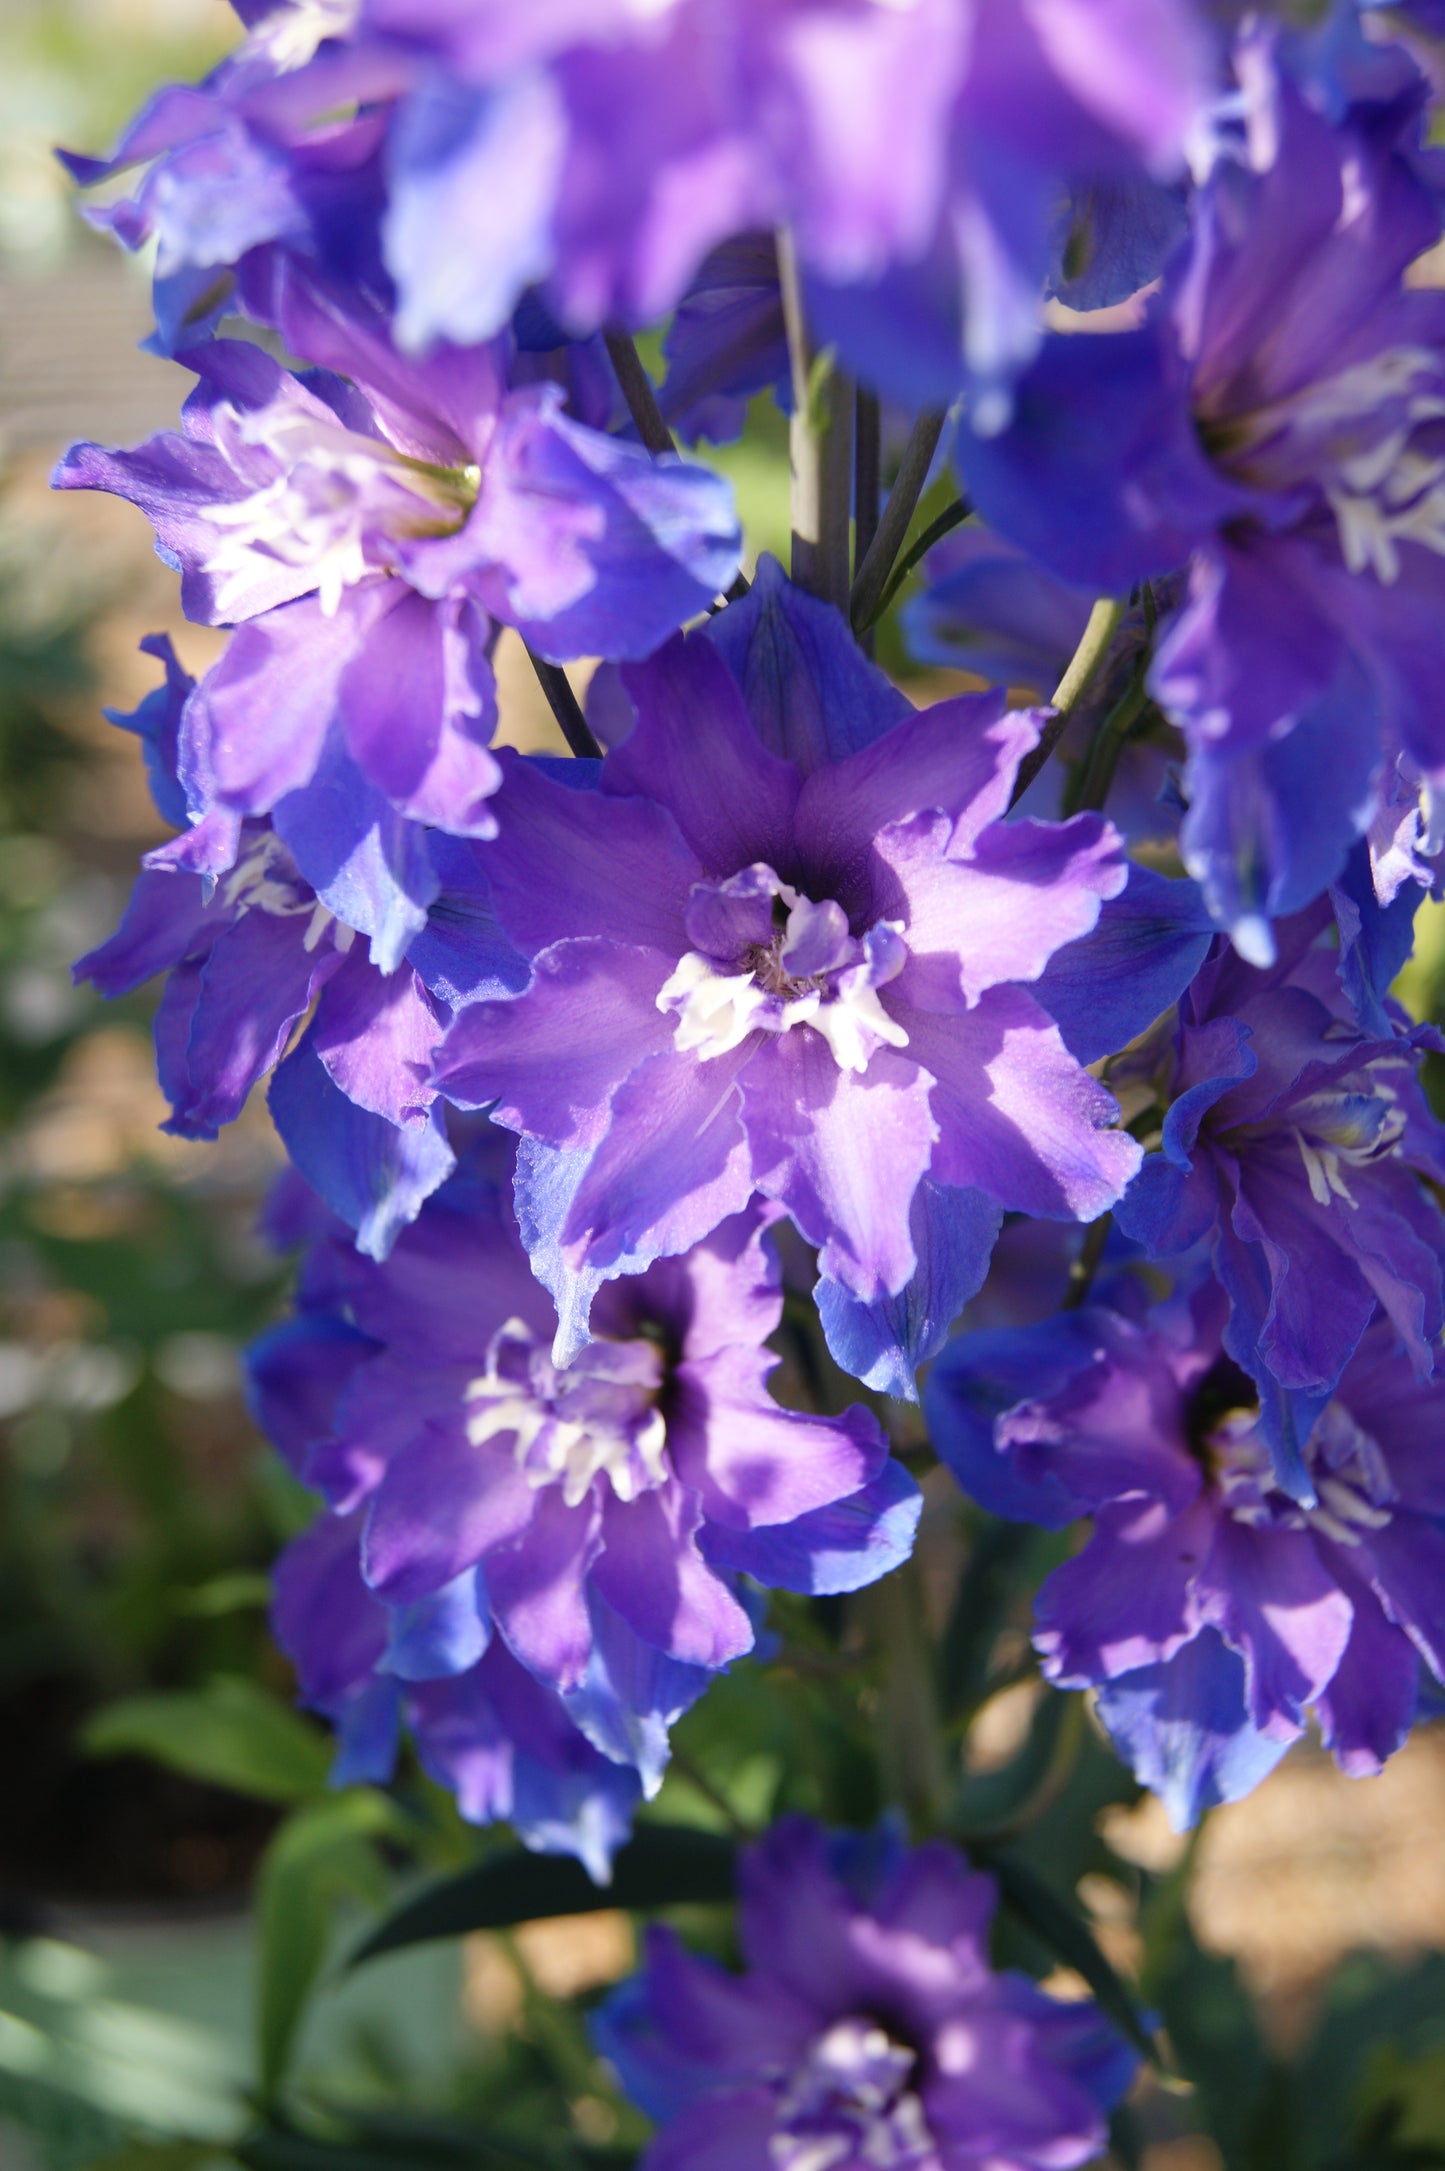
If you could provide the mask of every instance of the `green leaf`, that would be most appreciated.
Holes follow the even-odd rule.
[[[734,1891],[735,1843],[720,1835],[683,1826],[643,1825],[617,1855],[611,1884],[599,1888],[575,1860],[517,1849],[491,1855],[464,1872],[424,1889],[373,1932],[353,1956],[352,1965],[423,1941],[512,1926],[537,1919],[611,1909],[644,1909],[730,1900]]]
[[[325,1964],[338,1900],[351,1893],[379,1906],[387,1891],[383,1866],[371,1842],[383,1836],[395,1836],[404,1826],[399,1812],[384,1796],[363,1788],[305,1805],[291,1815],[274,1836],[261,1863],[257,1884],[259,1959],[257,1990],[257,2040],[260,2089],[264,2100],[273,2101],[285,2078],[298,2032],[312,1990]]]
[[[1085,1979],[1103,2012],[1152,2065],[1161,2066],[1160,2054],[1125,1985],[1097,1943],[1079,1910],[1016,1856],[979,1849],[978,1859],[998,1880],[1002,1903],[1063,1963]]]
[[[82,1729],[82,1745],[93,1755],[143,1754],[186,1776],[266,1800],[290,1803],[324,1791],[332,1748],[318,1730],[249,1680],[227,1676],[218,1678],[203,1691],[143,1695],[121,1700],[96,1712]]]

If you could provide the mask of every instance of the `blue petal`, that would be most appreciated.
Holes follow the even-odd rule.
[[[829,1351],[840,1365],[870,1388],[908,1400],[917,1400],[914,1370],[941,1347],[954,1320],[983,1283],[1002,1221],[1002,1208],[977,1190],[941,1186],[926,1176],[916,1188],[910,1215],[910,1233],[919,1264],[912,1278],[898,1294],[866,1304],[832,1280],[821,1279],[814,1294]]]
[[[1216,930],[1201,891],[1194,882],[1170,879],[1134,863],[1124,893],[1102,905],[1094,931],[1056,951],[1030,992],[1058,1024],[1067,1048],[1086,1065],[1123,1048],[1177,1001],[1204,963]]]
[[[357,1234],[357,1248],[371,1258],[384,1259],[401,1230],[416,1218],[423,1204],[452,1171],[456,1163],[435,1105],[422,1123],[402,1128],[351,1103],[334,1084],[307,1038],[275,1071],[268,1097],[271,1114],[292,1161],[308,1183]]]
[[[1175,1830],[1188,1830],[1206,1809],[1245,1797],[1281,1760],[1295,1735],[1270,1736],[1255,1728],[1247,1717],[1244,1662],[1213,1630],[1206,1629],[1169,1661],[1120,1676],[1097,1691],[1097,1712],[1120,1754],[1141,1782],[1161,1798]]]
[[[923,1498],[903,1466],[891,1460],[877,1478],[854,1495],[781,1524],[740,1531],[710,1523],[700,1534],[701,1547],[711,1564],[745,1573],[766,1586],[816,1595],[836,1595],[860,1589],[889,1573],[911,1555]]]

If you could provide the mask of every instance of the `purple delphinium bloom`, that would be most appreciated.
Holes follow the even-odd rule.
[[[681,0],[644,10],[625,3],[515,11],[366,0],[358,34],[394,44],[428,70],[400,108],[391,133],[386,248],[408,341],[489,335],[508,316],[523,285],[542,279],[562,322],[586,332],[611,317],[644,323],[673,309],[709,251],[746,230],[790,230],[807,274],[847,299],[865,373],[908,396],[920,365],[908,318],[917,293],[942,292],[946,310],[929,359],[951,398],[966,369],[990,383],[1033,349],[1058,197],[1070,180],[1176,167],[1205,85],[1204,44],[1192,9],[1175,0],[1028,0],[1004,9],[949,0],[903,7],[832,0]],[[490,208],[500,185],[517,208],[506,222]]]
[[[1325,936],[1326,912],[1317,908],[1279,926],[1280,956],[1268,971],[1248,966],[1222,941],[1181,1002],[1170,1033],[1168,1020],[1136,1056],[1166,1106],[1160,1150],[1150,1153],[1115,1216],[1121,1228],[1154,1256],[1177,1255],[1206,1240],[1230,1305],[1224,1347],[1252,1378],[1315,1398],[1329,1396],[1377,1308],[1388,1314],[1419,1376],[1429,1376],[1441,1327],[1445,1221],[1418,1177],[1445,1178],[1440,1127],[1427,1108],[1417,1078],[1419,1048],[1435,1038],[1396,1015],[1387,1038],[1360,1029],[1340,980],[1340,956]],[[1280,1482],[1308,1498],[1310,1486],[1294,1441],[1278,1439]]]
[[[477,849],[502,929],[532,962],[532,982],[518,999],[468,1005],[444,1043],[435,1074],[446,1096],[523,1134],[517,1203],[535,1268],[558,1298],[565,1358],[585,1326],[589,1296],[602,1279],[684,1251],[759,1191],[784,1209],[820,1255],[824,1320],[839,1360],[873,1383],[902,1386],[982,1278],[1003,1209],[1089,1220],[1115,1202],[1138,1164],[1139,1148],[1111,1125],[1115,1104],[1081,1069],[1029,990],[1060,946],[1088,933],[1127,878],[1115,833],[1092,814],[1062,825],[1002,821],[1018,762],[1039,733],[1035,714],[1006,712],[1003,694],[968,696],[919,712],[860,655],[838,614],[797,592],[767,563],[747,599],[620,676],[636,719],[593,776],[560,778],[504,752],[498,839]]]
[[[1300,1453],[1312,1500],[1304,1506],[1277,1485],[1252,1382],[1225,1352],[1223,1292],[1209,1280],[1137,1320],[1100,1305],[1029,1328],[958,1338],[935,1364],[926,1393],[933,1440],[964,1488],[994,1513],[1055,1528],[1092,1516],[1089,1544],[1046,1579],[1037,1600],[1035,1640],[1048,1678],[1063,1687],[1096,1687],[1100,1716],[1141,1780],[1161,1794],[1177,1827],[1189,1826],[1204,1807],[1248,1793],[1302,1733],[1311,1709],[1343,1770],[1371,1774],[1402,1744],[1414,1721],[1422,1657],[1433,1678],[1445,1680],[1445,1494],[1438,1454],[1445,1386],[1417,1377],[1384,1315],[1368,1328],[1323,1408],[1314,1403]]]
[[[385,1785],[392,1776],[404,1726],[428,1775],[454,1795],[463,1818],[482,1825],[504,1818],[531,1849],[576,1855],[597,1883],[607,1883],[613,1854],[627,1837],[642,1791],[637,1772],[596,1751],[570,1719],[558,1698],[520,1665],[473,1611],[467,1624],[413,1623],[389,1609],[368,1590],[359,1570],[360,1512],[345,1516],[325,1515],[284,1549],[274,1569],[273,1632],[297,1672],[301,1702],[330,1721],[339,1737],[331,1783]]]
[[[661,2128],[641,2159],[646,2171],[858,2171],[865,2165],[908,2171],[1064,2171],[1092,2160],[1106,2142],[1106,2113],[1126,2091],[1139,2059],[1090,2002],[1056,2001],[1020,1973],[990,1968],[987,1943],[997,1887],[942,1841],[909,1850],[895,1831],[830,1835],[804,1817],[789,1817],[740,1857],[738,1935],[747,1969],[741,1977],[687,1951],[667,1928],[649,1931],[644,1970],[612,1994],[594,2021],[595,2038],[628,2093]]]
[[[333,1208],[355,1227],[361,1247],[379,1257],[453,1165],[428,1068],[453,1004],[525,985],[526,964],[499,935],[469,859],[448,839],[415,837],[438,892],[410,958],[383,974],[354,926],[320,899],[272,821],[212,815],[208,822],[149,853],[116,934],[77,963],[74,974],[111,998],[127,993],[161,972],[167,975],[154,1026],[160,1084],[173,1112],[164,1127],[182,1137],[211,1139],[239,1114],[253,1086],[279,1063],[271,1109],[289,1153]],[[177,774],[178,749],[195,683],[178,663],[168,638],[151,636],[141,646],[165,665],[166,678],[131,717],[110,712],[111,720],[142,737],[154,799],[164,819],[184,825],[188,808]],[[289,1056],[286,1051],[308,1014],[305,1035]]]
[[[340,1515],[366,1507],[361,1563],[369,1588],[405,1622],[443,1622],[474,1640],[494,1627],[512,1654],[552,1691],[602,1752],[638,1765],[650,1792],[660,1780],[668,1722],[696,1698],[712,1673],[753,1648],[754,1622],[735,1591],[738,1577],[815,1594],[852,1590],[886,1572],[910,1551],[920,1496],[864,1408],[831,1420],[782,1409],[763,1385],[777,1361],[764,1344],[781,1317],[781,1294],[761,1208],[734,1215],[686,1258],[610,1284],[594,1310],[595,1337],[564,1367],[549,1357],[556,1315],[531,1274],[502,1190],[507,1142],[490,1132],[379,1266],[333,1235],[314,1245],[303,1270],[300,1316],[261,1340],[251,1364],[257,1414],[301,1474]]]
[[[160,553],[180,571],[188,616],[238,629],[184,711],[179,761],[192,815],[274,816],[304,872],[329,903],[327,875],[354,854],[358,831],[391,872],[384,926],[370,929],[388,967],[422,925],[429,902],[414,836],[396,830],[396,816],[463,835],[489,835],[498,772],[488,746],[496,716],[490,653],[495,627],[506,622],[552,661],[583,653],[642,656],[729,582],[740,544],[729,488],[721,479],[586,428],[565,415],[559,386],[506,389],[506,342],[406,363],[393,348],[385,320],[354,297],[344,302],[279,259],[268,267],[264,308],[291,350],[323,366],[297,377],[252,342],[216,339],[185,357],[200,378],[183,411],[183,434],[163,433],[131,454],[74,446],[55,474],[59,487],[109,489],[138,503],[155,525]]]
[[[1354,110],[1333,127],[1273,65],[1269,40],[1256,36],[1240,49],[1250,128],[1241,152],[1221,155],[1195,204],[1191,233],[1144,328],[1107,337],[1055,337],[1018,389],[1013,423],[1001,436],[970,438],[959,455],[984,516],[1065,578],[1110,593],[1187,565],[1187,594],[1164,629],[1150,680],[1156,699],[1189,741],[1183,851],[1220,922],[1256,963],[1270,956],[1269,921],[1307,905],[1333,879],[1376,808],[1386,764],[1404,751],[1428,777],[1445,771],[1437,686],[1438,625],[1445,600],[1445,298],[1402,285],[1408,266],[1440,234],[1439,195],[1417,174],[1408,149],[1423,94]]]

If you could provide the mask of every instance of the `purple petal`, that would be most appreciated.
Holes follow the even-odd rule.
[[[737,1081],[753,1056],[747,1044],[708,1063],[672,1051],[649,1056],[614,1094],[611,1125],[578,1186],[562,1236],[577,1264],[603,1268],[629,1258],[638,1262],[685,1251],[746,1204],[754,1188],[749,1143],[743,1127]]]
[[[1168,879],[1149,868],[1130,864],[1127,889],[1102,905],[1094,930],[1056,950],[1030,989],[1042,1009],[1057,1023],[1066,1046],[1081,1063],[1090,1064],[1126,1046],[1177,1001],[1203,964],[1215,931],[1200,891],[1193,882]]]
[[[490,801],[502,777],[488,746],[496,720],[495,684],[487,652],[489,621],[475,605],[460,597],[433,603],[397,582],[391,582],[389,608],[369,626],[340,678],[337,701],[348,746],[367,779],[404,815],[458,835],[490,837],[497,825]]]
[[[688,844],[709,873],[724,877],[758,861],[780,866],[790,858],[801,780],[794,766],[767,752],[755,734],[736,684],[713,645],[703,637],[677,637],[645,663],[630,665],[620,675],[638,718],[624,742],[608,756],[603,769],[603,793],[636,794],[660,801],[672,814]]]
[[[274,1073],[267,1103],[290,1157],[308,1183],[356,1233],[357,1248],[372,1258],[385,1258],[401,1229],[416,1218],[426,1200],[449,1175],[456,1162],[435,1108],[429,1112],[425,1124],[400,1127],[353,1104],[333,1083],[310,1041],[305,1039]]]
[[[856,1591],[888,1574],[911,1555],[923,1500],[914,1481],[900,1465],[891,1461],[866,1487],[848,1497],[775,1525],[740,1531],[710,1520],[699,1538],[706,1559],[722,1568],[747,1574],[766,1588],[784,1588],[816,1596]]]
[[[604,1549],[592,1572],[596,1591],[645,1641],[682,1663],[716,1670],[753,1648],[754,1632],[748,1615],[699,1553],[695,1535],[700,1513],[678,1485],[671,1485],[641,1494],[628,1504],[609,1497],[604,1510]]]
[[[522,1535],[486,1559],[487,1586],[497,1624],[511,1651],[534,1675],[557,1690],[571,1690],[581,1685],[593,1644],[587,1600],[587,1579],[601,1549],[600,1520],[595,1498],[590,1495],[578,1507],[565,1506],[560,1487],[552,1486],[533,1496],[536,1510]]]
[[[1194,1584],[1212,1543],[1215,1509],[1203,1499],[1177,1516],[1162,1502],[1134,1499],[1103,1504],[1096,1513],[1093,1534],[1084,1550],[1050,1574],[1037,1599],[1035,1644],[1043,1655],[1046,1677],[1064,1686],[1085,1686],[1173,1657],[1203,1626]]]
[[[687,948],[684,918],[690,890],[704,872],[667,811],[647,798],[627,799],[568,788],[525,759],[504,750],[499,757],[505,780],[494,803],[501,833],[486,849],[482,863],[503,928],[528,956],[564,939],[595,934],[611,941],[659,950],[674,960]]]
[[[789,583],[778,561],[766,553],[760,560],[749,594],[709,621],[707,635],[723,657],[742,692],[756,734],[771,754],[794,763],[806,776],[873,743],[914,711],[906,696],[866,659],[835,610]]]
[[[1023,989],[1003,987],[987,991],[973,1012],[945,1017],[895,1003],[895,1013],[909,1034],[908,1055],[936,1080],[931,1103],[939,1135],[931,1172],[941,1184],[976,1187],[1007,1208],[1054,1219],[1091,1220],[1115,1205],[1142,1161],[1141,1149],[1126,1133],[1106,1128],[1117,1113],[1115,1102],[1069,1055],[1056,1028]]]
[[[1265,1734],[1250,1723],[1245,1701],[1243,1660],[1207,1628],[1168,1662],[1124,1675],[1102,1687],[1096,1700],[1099,1717],[1137,1778],[1161,1797],[1175,1830],[1189,1830],[1207,1808],[1245,1797],[1270,1773],[1299,1733],[1293,1728]]]
[[[1330,1681],[1349,1641],[1353,1611],[1349,1598],[1329,1572],[1310,1540],[1295,1533],[1257,1530],[1227,1516],[1220,1521],[1206,1575],[1209,1591],[1200,1590],[1208,1619],[1245,1658],[1247,1695],[1252,1722],[1270,1729],[1281,1719],[1302,1726],[1305,1708]]]
[[[867,1302],[899,1292],[918,1266],[909,1226],[913,1192],[928,1169],[938,1132],[929,1108],[930,1081],[923,1072],[888,1049],[878,1050],[861,1076],[840,1069],[822,1037],[803,1027],[784,1034],[760,1051],[743,1078],[744,1117],[756,1186],[783,1205],[807,1240],[820,1247],[820,1270]]]
[[[185,1051],[186,1089],[176,1101],[172,1126],[182,1135],[210,1136],[238,1115],[253,1085],[281,1059],[298,1021],[343,961],[331,946],[307,952],[303,945],[304,920],[255,910],[242,913],[217,938],[200,968],[196,1002]]]
[[[661,1056],[672,1044],[671,1022],[658,1011],[656,997],[672,969],[667,957],[599,938],[560,942],[536,957],[531,984],[519,998],[468,1005],[446,1035],[433,1073],[435,1082],[457,1106],[475,1108],[495,1101],[494,1120],[552,1145],[595,1145],[607,1131],[614,1094],[649,1056]]]
[[[769,1351],[734,1345],[700,1361],[682,1361],[672,1372],[667,1422],[669,1457],[681,1483],[699,1496],[707,1519],[739,1529],[783,1523],[854,1493],[875,1478],[887,1457],[887,1446],[871,1413],[856,1405],[836,1419],[823,1419],[779,1407],[767,1394],[762,1379],[777,1361]]]
[[[540,1499],[501,1441],[475,1448],[467,1436],[461,1411],[448,1421],[425,1424],[388,1465],[372,1501],[363,1546],[363,1565],[367,1583],[390,1604],[409,1604],[433,1595],[494,1550],[529,1529]]]
[[[415,974],[404,966],[391,976],[381,975],[358,948],[353,948],[322,994],[310,1041],[332,1080],[351,1102],[400,1126],[423,1119],[435,1096],[428,1081],[432,1057],[445,1029]]]
[[[1003,981],[1036,981],[1058,947],[1092,931],[1104,900],[1118,895],[1128,878],[1117,832],[1092,815],[1060,825],[1021,821],[991,824],[977,839],[969,858],[960,857],[934,818],[892,825],[877,838],[876,849],[896,878],[902,894],[910,958],[896,990],[902,1000],[944,1010],[975,1003],[984,990]]]
[[[886,827],[936,808],[951,819],[951,847],[961,854],[1006,810],[1017,764],[1038,738],[1038,720],[1030,711],[1005,712],[1003,694],[964,695],[910,715],[885,737],[843,760],[815,770],[806,780],[797,811],[797,850],[823,895],[828,894]]]
[[[829,1350],[838,1364],[876,1391],[911,1401],[918,1399],[914,1369],[938,1351],[958,1314],[983,1285],[1002,1221],[1002,1207],[979,1191],[945,1188],[925,1174],[913,1196],[909,1227],[918,1266],[903,1290],[865,1304],[837,1281],[821,1278],[813,1292]]]

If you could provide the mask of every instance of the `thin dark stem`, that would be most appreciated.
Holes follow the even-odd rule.
[[[935,545],[969,518],[972,510],[969,500],[961,497],[956,499],[925,528],[898,560],[869,622],[869,626],[875,626],[890,606],[910,574]]]
[[[591,731],[580,703],[563,669],[540,658],[528,647],[527,653],[548,703],[571,752],[579,758],[601,758],[603,750]]]
[[[791,368],[793,403],[789,434],[790,448],[793,580],[808,592],[846,612],[849,605],[853,403],[850,387],[828,353],[814,350],[806,320],[798,262],[790,235],[785,231],[778,236],[779,273]]]
[[[872,624],[895,560],[901,550],[942,433],[945,417],[941,411],[927,411],[920,415],[906,445],[900,469],[879,521],[877,532],[853,584],[849,607],[855,626]]]
[[[655,455],[676,453],[676,445],[658,404],[656,391],[630,334],[613,326],[604,332],[604,342],[634,422],[644,445]]]
[[[855,396],[854,435],[854,570],[861,566],[876,535],[880,509],[881,473],[881,421],[878,395],[859,388]],[[874,644],[872,626],[857,629],[857,639],[865,654],[872,656]]]
[[[1064,1311],[1080,1309],[1087,1300],[1104,1253],[1111,1227],[1111,1216],[1107,1213],[1087,1226],[1078,1257],[1070,1265],[1066,1290],[1061,1306]]]
[[[1069,813],[1102,809],[1108,796],[1117,766],[1130,733],[1146,705],[1148,697],[1143,667],[1135,672],[1124,691],[1101,723],[1091,745],[1079,787],[1068,809]]]
[[[859,388],[855,397],[854,506],[854,563],[860,568],[874,542],[879,522],[881,493],[881,422],[879,398],[876,394]]]

